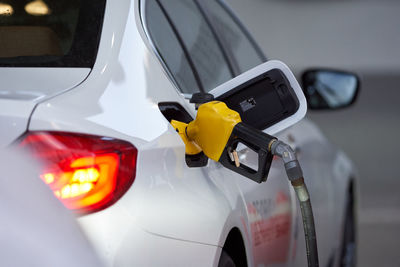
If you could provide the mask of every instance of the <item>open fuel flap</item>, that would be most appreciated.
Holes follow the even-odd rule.
[[[271,60],[256,67],[240,75],[208,92],[213,95],[215,100],[224,102],[229,108],[234,110],[239,113],[243,122],[257,129],[262,130],[269,134],[274,134],[292,125],[300,120],[305,116],[307,109],[307,104],[303,92],[291,70],[281,61]]]

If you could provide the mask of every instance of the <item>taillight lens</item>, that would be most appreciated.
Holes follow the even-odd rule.
[[[56,197],[60,199],[66,207],[80,213],[89,213],[103,209],[113,204],[127,191],[134,181],[136,168],[137,150],[134,146],[127,142],[110,138],[88,135],[57,132],[30,132],[22,140],[20,146],[30,152],[42,165],[42,172],[40,177],[53,191]]]

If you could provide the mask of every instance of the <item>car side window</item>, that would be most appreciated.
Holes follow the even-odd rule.
[[[247,35],[235,19],[230,15],[226,9],[226,6],[217,0],[202,0],[206,5],[207,11],[219,35],[224,46],[231,51],[231,55],[230,56],[234,58],[240,73],[242,73],[264,62],[264,56],[256,48]]]
[[[207,92],[213,89],[219,85],[229,80],[233,77],[233,72],[223,51],[221,45],[216,38],[215,34],[204,16],[196,1],[190,0],[148,0],[147,3],[153,2],[153,5],[158,3],[160,8],[164,11],[163,14],[170,24],[176,36],[180,42],[179,44],[186,53],[187,58],[194,76],[198,80],[199,87],[191,90],[186,90],[186,93],[191,93],[201,91]],[[168,60],[165,54],[170,52],[169,50],[160,46],[172,45],[167,43],[163,39],[167,33],[161,33],[153,28],[152,30],[149,24],[153,23],[153,27],[161,27],[152,21],[154,17],[147,16],[147,22],[149,30],[153,39],[157,38],[160,41],[156,45],[163,59]],[[171,65],[167,61],[167,65]],[[185,92],[183,88],[180,89]]]
[[[150,37],[158,52],[182,93],[193,94],[191,93],[199,91],[199,85],[193,73],[187,58],[176,36],[167,19],[164,15],[159,5],[153,0],[151,0],[146,2],[145,10],[147,27]]]

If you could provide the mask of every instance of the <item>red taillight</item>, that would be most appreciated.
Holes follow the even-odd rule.
[[[24,137],[20,146],[27,150],[42,164],[43,168],[41,175],[41,179],[52,189],[57,198],[59,198],[67,208],[82,213],[89,213],[103,209],[115,203],[130,187],[135,177],[137,152],[136,148],[128,142],[109,138],[88,135],[57,132],[31,132]]]

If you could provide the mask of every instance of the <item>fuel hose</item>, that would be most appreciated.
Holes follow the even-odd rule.
[[[300,206],[302,217],[305,236],[307,254],[308,266],[310,267],[319,266],[316,236],[314,220],[313,214],[312,207],[308,191],[305,183],[304,182],[304,178],[300,178],[291,182],[291,183],[296,193]]]
[[[272,140],[269,146],[271,153],[283,159],[287,175],[293,187],[297,197],[298,198],[302,216],[305,238],[308,267],[318,267],[319,265],[317,244],[315,226],[313,213],[309,193],[304,180],[302,171],[295,152],[289,145],[277,140]]]

